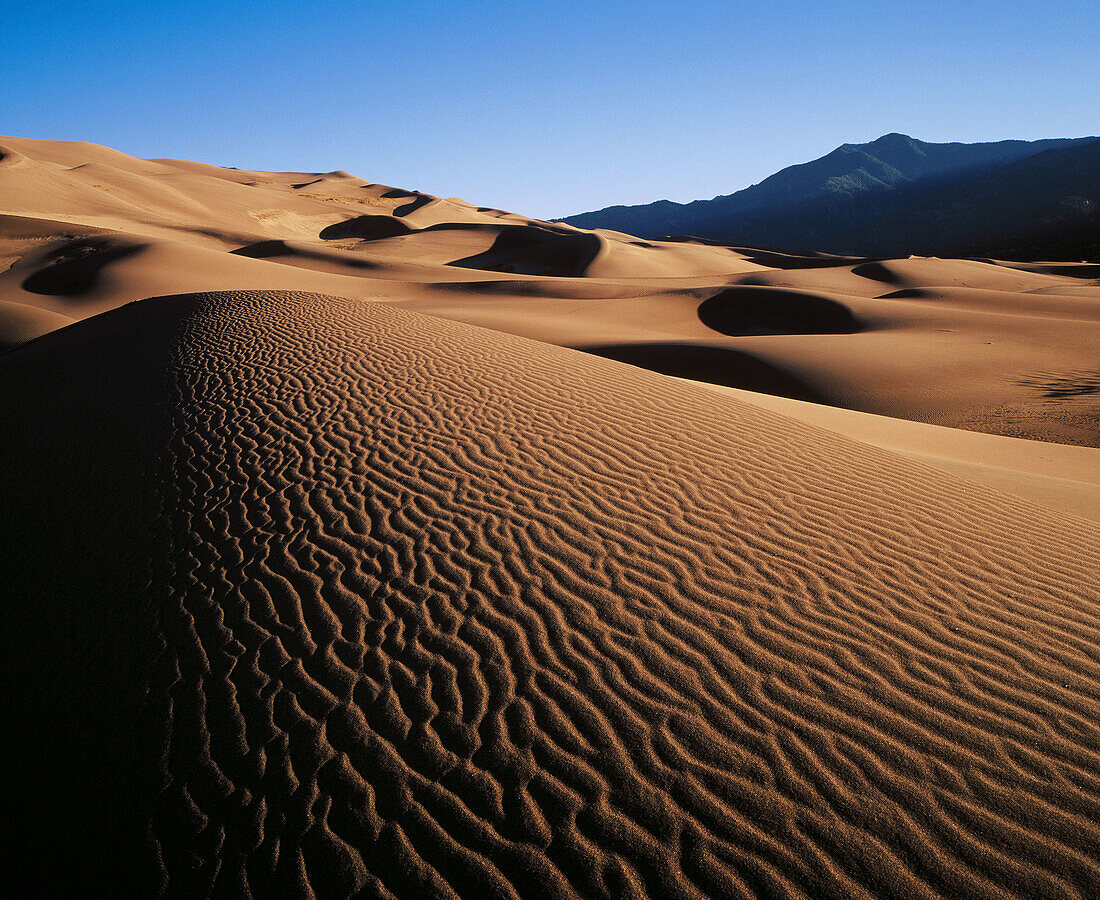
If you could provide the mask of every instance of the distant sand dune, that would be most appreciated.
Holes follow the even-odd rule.
[[[451,266],[556,277],[583,276],[599,255],[607,252],[606,242],[593,233],[571,232],[563,233],[531,227],[514,226],[502,229],[491,247],[481,254],[452,262]]]
[[[380,301],[571,347],[621,347],[618,357],[739,388],[761,389],[760,369],[786,372],[770,389],[796,383],[795,397],[814,398],[846,409],[1017,437],[1100,447],[1100,395],[1077,391],[1054,396],[1033,389],[1029,379],[1040,370],[1062,380],[1094,367],[1100,336],[1100,294],[1095,265],[987,260],[864,259],[727,246],[693,239],[655,242],[608,230],[590,231],[356,178],[347,173],[251,172],[180,160],[142,160],[89,144],[0,137],[0,301],[38,308],[70,318],[83,318],[150,295],[212,290],[301,290]],[[691,347],[681,365],[666,365],[675,347]],[[28,333],[15,329],[0,336],[8,347]]]
[[[8,497],[2,583],[14,589],[4,663],[19,757],[11,800],[34,805],[21,837],[41,852],[21,858],[47,886],[136,884],[180,895],[723,897],[1095,896],[1100,889],[1100,560],[1097,528],[765,410],[609,361],[362,301],[283,293],[224,293],[145,300],[64,329],[0,357],[0,405],[9,427],[0,440]]]
[[[409,234],[416,230],[394,216],[393,215],[364,215],[328,226],[321,231],[319,235],[323,240],[354,238],[370,240]]]
[[[72,323],[72,319],[62,314],[11,302],[0,301],[0,351],[14,348],[43,335]]]

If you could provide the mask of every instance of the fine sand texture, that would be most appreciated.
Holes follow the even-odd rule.
[[[975,481],[1072,514],[1100,522],[1100,462],[1095,449],[1043,441],[1026,440],[897,419],[701,382],[692,382],[715,392],[722,393],[877,447],[881,447]]]
[[[7,820],[19,822],[10,871],[22,893],[256,897],[1096,897],[1100,891],[1100,532],[1096,525],[765,408],[611,360],[358,299],[272,291],[233,291],[142,299],[42,336],[0,356],[6,610]]]

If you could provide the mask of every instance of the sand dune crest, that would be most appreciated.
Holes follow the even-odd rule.
[[[50,837],[59,859],[89,863],[77,873],[179,894],[354,896],[1093,896],[1100,887],[1099,536],[1095,528],[765,411],[612,362],[361,301],[271,292],[178,296],[137,303],[52,334],[0,358],[3,415],[20,423],[0,444],[11,491],[3,577],[21,614],[5,663],[24,751],[15,801],[39,798],[26,840]],[[64,882],[71,872],[54,864],[40,875]]]

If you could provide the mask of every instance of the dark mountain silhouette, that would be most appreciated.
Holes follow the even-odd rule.
[[[964,256],[978,255],[1014,259],[1100,259],[1100,139],[1046,151],[968,181],[936,190],[918,200],[888,212],[842,239],[846,243],[872,255],[894,256],[904,254]]]
[[[969,252],[991,255],[994,247],[1043,249],[1053,240],[1052,249],[1091,245],[1087,235],[1077,241],[1075,228],[1086,227],[1097,203],[1095,149],[1088,149],[1098,138],[1059,139],[968,144],[923,142],[894,132],[867,144],[846,144],[816,160],[784,169],[757,184],[730,195],[684,204],[664,200],[641,206],[615,207],[568,217],[561,221],[583,228],[607,228],[647,238],[686,235],[738,244],[786,250],[873,254],[888,246],[890,253],[948,253],[948,247],[966,247]],[[941,244],[939,234],[952,203],[967,203],[952,196],[966,186],[974,186],[973,207]],[[1062,152],[1031,168],[1010,169],[1043,154]],[[986,219],[996,208],[999,215],[1021,218],[994,225]],[[999,191],[1019,192],[1019,198],[990,199]],[[1047,187],[1032,189],[1027,182],[1036,177]],[[1042,228],[1028,218],[1036,214],[1043,218]],[[913,208],[919,223],[902,211]],[[1001,170],[1007,170],[1002,182],[993,176]]]

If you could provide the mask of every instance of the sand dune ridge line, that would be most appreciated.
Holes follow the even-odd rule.
[[[1100,883],[1100,737],[1094,717],[1100,694],[1100,601],[1095,530],[908,462],[749,407],[607,361],[364,302],[269,291],[147,300],[56,334],[55,342],[102,341],[104,329],[138,334],[173,360],[161,401],[169,419],[158,476],[165,490],[156,530],[165,552],[131,654],[147,661],[140,718],[159,750],[146,759],[135,827],[152,878],[175,893],[486,896],[1088,896]],[[101,400],[107,425],[133,362],[114,354]],[[50,337],[8,356],[9,368],[50,360]],[[64,480],[49,455],[17,464]],[[91,653],[85,679],[104,661],[116,636]]]

